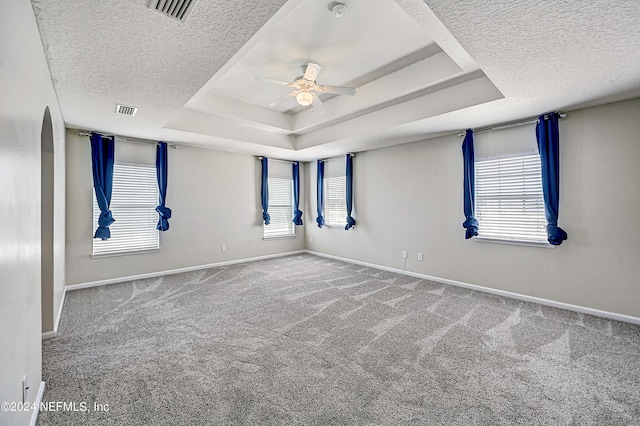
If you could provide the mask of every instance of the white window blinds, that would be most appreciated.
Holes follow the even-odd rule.
[[[324,178],[325,204],[325,224],[329,226],[335,226],[344,227],[346,224],[347,209],[346,211],[346,175],[337,176],[329,176]]]
[[[278,177],[268,177],[269,197],[269,206],[268,210],[270,217],[270,225],[263,225],[265,239],[271,238],[295,236],[295,226],[293,222],[293,185],[292,178]]]
[[[490,159],[475,162],[475,214],[479,224],[478,236],[488,238],[507,240],[531,242],[547,242],[546,223],[541,178],[541,170],[539,154],[528,154],[522,156]]]
[[[99,255],[132,252],[159,249],[159,232],[156,228],[158,220],[158,214],[155,210],[159,198],[155,166],[148,165],[136,165],[115,163],[114,168],[112,198],[110,206],[115,222],[110,225],[111,238],[105,241],[98,239],[93,239],[93,255]],[[96,201],[94,192],[93,203],[93,227],[97,228],[100,211]]]

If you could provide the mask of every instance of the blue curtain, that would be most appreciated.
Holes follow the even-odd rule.
[[[318,160],[317,163],[317,211],[318,215],[316,219],[317,225],[321,229],[325,222],[323,217],[324,207],[324,191],[323,187],[324,175],[324,163],[322,160]]]
[[[98,227],[95,232],[94,238],[99,238],[103,240],[107,240],[111,237],[109,227],[114,221],[112,213],[109,209],[112,195],[113,171],[115,146],[113,138],[103,138],[101,134],[92,133],[90,138],[91,142],[93,181],[97,203],[101,212],[98,222]]]
[[[261,190],[261,199],[263,212],[262,213],[263,218],[265,226],[270,224],[270,216],[268,212],[269,195],[268,188],[268,158],[264,157],[261,160],[262,167]]]
[[[348,230],[354,226],[356,222],[352,216],[353,198],[353,162],[351,154],[347,154],[346,157],[346,205],[347,213],[345,230]]]
[[[159,205],[155,208],[159,215],[159,220],[156,228],[160,231],[165,231],[169,229],[169,224],[168,219],[171,218],[171,209],[165,206],[166,199],[167,183],[167,144],[164,142],[159,142],[157,146],[156,161],[156,165],[157,179],[159,191]]]
[[[463,194],[464,198],[464,214],[466,219],[462,226],[466,229],[465,238],[466,240],[478,235],[478,222],[474,215],[475,184],[474,163],[474,152],[473,131],[467,128],[465,137],[462,146],[464,166],[464,190]]]
[[[293,202],[294,200],[293,211],[294,216],[293,219],[293,223],[298,226],[303,225],[302,215],[303,213],[299,208],[300,187],[299,164],[297,161],[292,164],[293,188]]]
[[[542,115],[539,117],[536,129],[537,142],[541,163],[543,194],[544,198],[548,240],[551,245],[559,245],[568,238],[566,232],[557,225],[559,210],[559,139],[558,116],[555,112],[546,116]]]

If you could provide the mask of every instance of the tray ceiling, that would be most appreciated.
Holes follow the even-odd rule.
[[[640,27],[640,8],[636,1],[562,3],[549,10],[520,2],[500,4],[476,0],[453,4],[443,0],[345,0],[346,12],[338,19],[330,10],[331,1],[316,0],[222,1],[199,0],[184,23],[148,9],[148,0],[116,0],[108,2],[69,0],[62,2],[31,0],[61,108],[68,127],[289,159],[304,160],[420,140],[463,129],[524,118],[550,111],[640,96],[640,45],[633,29]],[[325,110],[322,114],[297,105],[293,99],[273,108],[269,103],[287,93],[289,88],[255,80],[255,76],[292,81],[309,61],[322,65],[318,84],[356,87],[356,96],[322,95]],[[117,103],[139,108],[134,117],[116,115]]]

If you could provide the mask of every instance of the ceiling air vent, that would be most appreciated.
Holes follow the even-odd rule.
[[[185,22],[199,0],[150,0],[148,7],[151,9],[182,22]]]
[[[137,107],[127,106],[125,105],[117,104],[116,113],[124,115],[133,116],[135,115],[138,109]]]

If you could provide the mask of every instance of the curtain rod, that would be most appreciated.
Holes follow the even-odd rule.
[[[153,144],[157,145],[160,141],[156,141],[137,139],[133,139],[121,136],[115,135],[106,135],[99,132],[78,131],[78,136],[91,136],[92,133],[96,133],[100,134],[104,137],[116,139],[117,138],[120,140],[133,143]],[[172,148],[177,149],[178,147],[176,144],[166,144]]]
[[[299,163],[299,161],[284,160],[280,159],[275,159],[268,157],[265,158],[268,158],[270,162],[271,161],[282,162],[295,163]],[[342,156],[338,156],[332,157],[319,159],[318,161],[323,161],[323,162],[328,160],[335,159],[344,158],[344,155],[340,155]],[[256,156],[257,161],[258,160],[262,160],[266,156]],[[350,156],[353,157],[357,154],[354,153],[349,153]]]
[[[338,159],[346,157],[344,156],[346,155],[350,155],[351,157],[355,157],[356,154],[354,153],[348,153],[348,154],[337,156],[325,158],[320,159],[317,161],[322,161],[322,162],[334,159]]]
[[[529,124],[535,123],[538,121],[538,117],[532,117],[534,118],[529,118],[522,121],[513,122],[495,126],[479,128],[480,129],[472,129],[474,134],[481,132],[484,132],[498,130]],[[558,117],[562,119],[567,117],[567,113],[558,113]],[[461,132],[457,134],[460,137],[464,137],[466,133]],[[545,118],[546,116],[549,114],[545,114]]]
[[[271,157],[260,156],[256,156],[257,161],[258,160],[262,160],[263,158],[267,158],[269,161],[282,162],[294,164],[297,163],[299,164],[299,162],[297,161],[286,160],[270,158]]]

